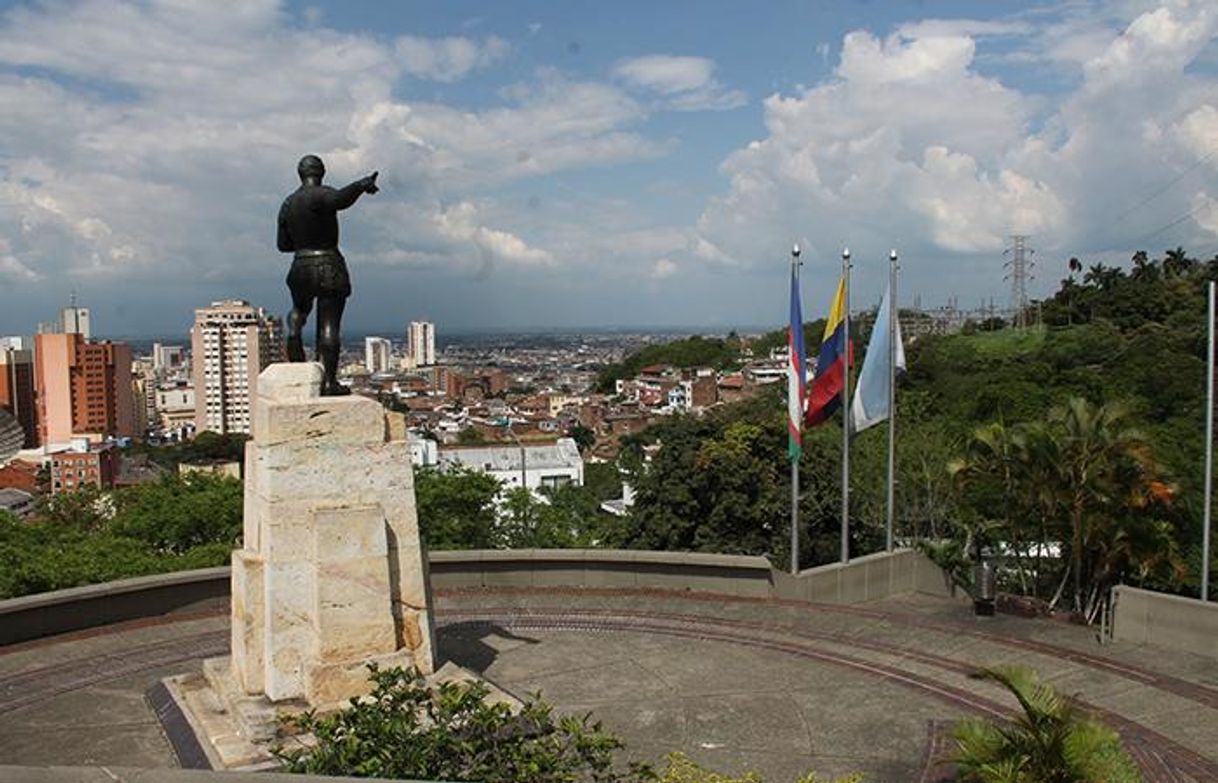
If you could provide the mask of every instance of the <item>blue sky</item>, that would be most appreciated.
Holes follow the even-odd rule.
[[[616,2],[323,3],[58,0],[0,7],[0,334],[28,333],[77,291],[103,334],[184,335],[195,308],[217,298],[240,297],[281,313],[289,305],[283,279],[289,260],[273,248],[277,204],[295,185],[295,161],[308,151],[325,157],[334,185],[379,168],[383,190],[344,215],[342,243],[356,284],[346,324],[351,331],[400,332],[405,322],[425,316],[454,331],[630,325],[780,326],[785,316],[786,254],[795,240],[805,247],[804,312],[814,318],[827,307],[843,244],[855,253],[855,308],[878,300],[892,246],[902,254],[902,303],[1008,301],[1001,254],[1010,233],[1027,234],[1038,253],[1034,295],[1052,291],[1069,256],[1121,264],[1138,248],[1157,254],[1178,244],[1207,257],[1218,250],[1218,7],[1195,0],[1030,3],[996,2]]]

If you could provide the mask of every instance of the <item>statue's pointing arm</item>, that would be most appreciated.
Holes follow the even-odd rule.
[[[379,172],[373,173],[342,188],[331,192],[332,203],[335,209],[343,210],[353,205],[363,193],[375,194],[379,189],[375,183]]]

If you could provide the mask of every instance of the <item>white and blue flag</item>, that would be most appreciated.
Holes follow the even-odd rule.
[[[886,291],[877,314],[851,406],[850,419],[852,430],[856,433],[885,420],[892,414],[889,410],[889,379],[895,375],[889,373],[890,362],[895,354],[896,372],[904,372],[906,364],[898,317],[895,326],[895,352],[890,351],[890,332],[889,325],[891,316],[890,291]]]

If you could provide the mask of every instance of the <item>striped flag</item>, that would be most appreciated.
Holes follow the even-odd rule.
[[[840,399],[845,379],[848,352],[852,353],[845,330],[845,278],[839,282],[825,329],[823,339],[818,355],[816,372],[809,395],[806,422],[809,427],[816,426],[827,420],[830,415],[840,407]]]
[[[791,462],[797,462],[800,458],[802,447],[801,433],[806,389],[805,352],[797,270],[793,263],[791,274],[790,301],[790,322],[788,332],[788,420],[789,438],[788,455]]]

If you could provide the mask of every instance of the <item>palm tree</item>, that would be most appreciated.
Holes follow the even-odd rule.
[[[1129,423],[1129,412],[1120,404],[1095,405],[1077,397],[1050,412],[1049,420],[1008,427],[999,421],[974,430],[963,457],[948,464],[948,470],[958,491],[967,494],[986,519],[963,529],[963,553],[970,553],[975,536],[987,531],[1001,536],[1012,548],[1023,593],[1041,596],[1046,552],[1050,540],[1060,540],[1069,557],[1049,604],[1055,608],[1072,583],[1072,609],[1078,616],[1094,622],[1107,596],[1107,587],[1124,577],[1142,581],[1153,576],[1176,582],[1183,576],[1182,561],[1170,525],[1158,517],[1158,511],[1172,501],[1172,489],[1161,477],[1148,442]],[[1035,554],[1031,556],[1031,591],[1027,579],[1028,543],[1035,542]]]
[[[1065,406],[1051,410],[1050,420],[1057,430],[1055,489],[1069,522],[1071,563],[1070,567],[1073,577],[1073,610],[1080,616],[1093,613],[1098,591],[1091,590],[1091,598],[1084,600],[1084,586],[1097,588],[1094,555],[1102,542],[1111,540],[1119,532],[1118,524],[1140,508],[1136,501],[1159,475],[1148,441],[1138,432],[1128,426],[1129,411],[1122,405],[1115,403],[1096,406],[1081,398],[1071,398]]]
[[[1133,264],[1131,276],[1134,280],[1141,281],[1154,281],[1158,276],[1159,268],[1154,262],[1150,261],[1147,254],[1143,251],[1135,253],[1132,260]]]
[[[1162,265],[1165,277],[1174,277],[1179,276],[1191,268],[1194,263],[1192,259],[1188,258],[1185,251],[1182,247],[1178,247],[1167,251]]]
[[[1116,732],[1082,712],[1070,699],[1063,696],[1029,669],[1021,667],[997,667],[980,670],[975,677],[997,683],[1007,689],[1019,703],[1022,712],[1010,720],[998,722],[975,718],[962,720],[952,731],[958,750],[953,758],[963,783],[1133,783],[1142,780],[1137,767],[1122,747]]]
[[[949,463],[948,470],[959,489],[979,488],[983,492],[987,483],[992,491],[996,486],[998,497],[991,507],[996,509],[995,517],[990,524],[976,530],[968,529],[964,552],[971,552],[974,533],[999,533],[1010,543],[1023,595],[1029,593],[1024,547],[1025,533],[1020,523],[1032,505],[1034,482],[1028,481],[1033,462],[1030,458],[1030,445],[1027,425],[1008,427],[1001,421],[975,428],[967,444],[964,458]],[[1033,578],[1034,588],[1039,582],[1039,557]],[[1043,528],[1038,550],[1043,550]]]

